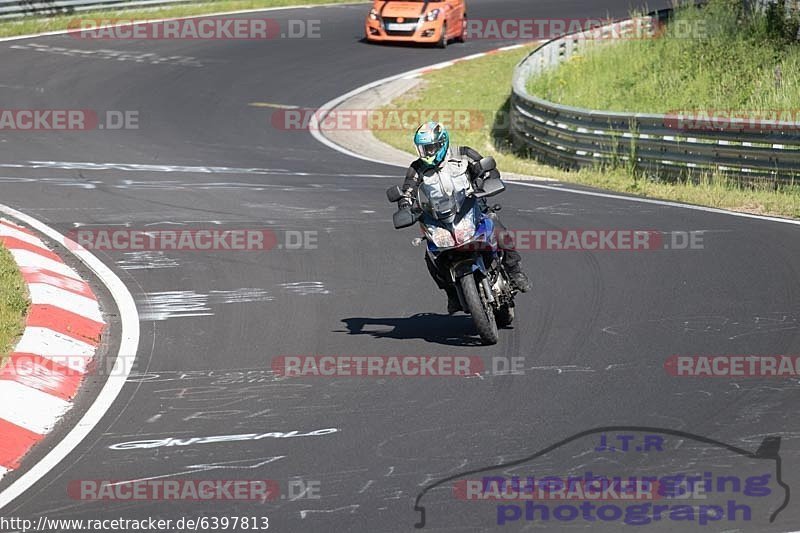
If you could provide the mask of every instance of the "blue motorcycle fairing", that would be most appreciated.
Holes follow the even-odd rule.
[[[476,256],[466,259],[455,264],[452,268],[455,279],[459,279],[478,271],[488,276],[488,272],[481,255],[477,254]]]
[[[430,239],[427,240],[427,249],[434,257],[446,251],[457,250],[464,247],[475,247],[476,244],[485,243],[493,250],[497,249],[497,244],[494,233],[495,227],[494,221],[489,217],[482,213],[477,205],[473,205],[473,207],[465,212],[454,224],[458,224],[464,217],[471,215],[473,211],[477,210],[479,218],[473,238],[469,241],[460,245],[447,248],[440,248]],[[450,230],[446,225],[433,219],[427,215],[423,215],[422,223],[431,226],[435,226]]]
[[[494,232],[495,226],[494,222],[491,218],[484,215],[477,225],[476,232],[476,240],[486,242],[490,244],[494,248],[497,246],[494,238]]]

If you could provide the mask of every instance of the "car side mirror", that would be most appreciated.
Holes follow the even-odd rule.
[[[393,217],[393,221],[395,229],[401,229],[409,227],[415,224],[418,218],[416,215],[414,215],[410,209],[401,209],[394,213]]]
[[[389,188],[386,192],[387,198],[390,203],[395,203],[399,201],[402,197],[402,192],[400,186],[396,185]]]

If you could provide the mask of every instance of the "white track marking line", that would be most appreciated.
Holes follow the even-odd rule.
[[[14,227],[4,222],[0,218],[0,236],[11,237],[48,251],[50,251],[40,239],[28,233]]]
[[[96,300],[83,296],[74,293],[52,285],[40,283],[32,283],[28,285],[32,304],[50,305],[91,319],[97,322],[103,322],[102,315]]]
[[[447,61],[428,66],[411,70],[392,76],[375,81],[355,89],[328,102],[322,105],[319,110],[322,113],[314,113],[309,123],[309,131],[316,140],[336,151],[351,157],[371,162],[394,167],[405,168],[405,165],[401,165],[390,163],[359,154],[351,151],[331,141],[321,133],[319,125],[333,109],[345,101],[357,95],[379,86],[389,83],[393,81],[411,76],[415,77],[424,71],[452,61]]]
[[[13,256],[19,267],[27,267],[40,270],[42,269],[51,271],[76,280],[83,280],[72,268],[61,262],[43,256],[32,251],[20,249],[9,249],[10,252]]]
[[[521,48],[526,45],[519,44],[515,44],[515,45],[506,46],[498,49],[498,50],[503,51],[508,51],[517,49]]]
[[[55,358],[57,362],[64,358],[70,361],[61,361],[61,364],[74,368],[72,359],[76,356],[83,358],[90,358],[95,354],[97,347],[82,341],[70,337],[48,328],[27,326],[14,352],[35,354],[50,359]]]
[[[448,61],[440,63],[433,67],[428,67],[433,70],[438,70],[450,67],[455,65],[457,61]]]
[[[36,389],[11,380],[0,380],[0,396],[3,400],[0,404],[0,418],[37,434],[44,435],[51,431],[57,422],[72,405],[72,403],[56,396]]]
[[[522,186],[557,191],[561,191],[575,194],[605,198],[617,200],[623,200],[679,208],[701,211],[752,219],[796,225],[800,225],[800,220],[794,220],[777,217],[738,212],[717,208],[687,204],[655,199],[645,198],[631,197],[608,193],[570,189],[556,186],[552,186],[523,182],[511,181],[511,183]]]
[[[375,81],[357,88],[322,105],[319,109],[320,113],[314,113],[309,123],[309,131],[316,140],[334,150],[351,157],[379,164],[406,169],[407,165],[400,165],[372,158],[349,150],[331,141],[320,132],[319,125],[333,109],[345,101],[364,92],[399,79],[409,79],[417,77],[426,71],[435,70],[460,62],[485,56],[497,49],[470,55],[460,58],[441,62],[407,71]],[[534,42],[512,46],[523,47]]]
[[[387,166],[405,168],[408,166],[380,160],[356,153],[331,141],[320,132],[319,124],[327,115],[330,111],[345,101],[364,92],[399,79],[414,77],[427,70],[439,68],[444,63],[438,63],[433,65],[416,69],[375,81],[355,89],[328,102],[321,106],[321,116],[315,113],[309,124],[309,131],[314,138],[321,143],[338,152],[351,157]],[[795,220],[769,216],[737,212],[723,209],[645,198],[631,197],[607,193],[580,190],[557,186],[550,186],[518,181],[507,181],[507,183],[523,186],[563,192],[574,194],[659,205],[758,220],[796,225],[800,225],[800,220]],[[526,45],[513,45],[509,47],[504,47],[505,51]]]
[[[467,61],[476,59],[484,57],[488,55],[486,52],[479,52],[481,53],[477,53],[463,57],[457,60],[457,62]]]
[[[67,248],[91,270],[108,289],[117,306],[121,325],[119,350],[114,365],[106,382],[94,402],[73,429],[42,459],[0,493],[0,509],[4,508],[45,476],[60,463],[82,442],[104,417],[118,397],[134,365],[130,364],[138,349],[140,330],[139,318],[134,299],[119,277],[95,256],[66,238],[57,231],[36,219],[7,206],[0,204],[0,212],[17,219],[57,242],[67,242]]]

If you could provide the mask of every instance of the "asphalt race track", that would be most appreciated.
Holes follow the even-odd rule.
[[[0,43],[2,108],[132,110],[139,112],[139,130],[55,132],[4,132],[0,137],[0,202],[27,213],[66,233],[76,228],[248,228],[316,232],[317,248],[260,252],[96,252],[122,278],[138,303],[143,332],[133,377],[104,419],[64,462],[4,509],[3,516],[86,519],[268,516],[272,531],[412,531],[419,518],[414,501],[427,485],[460,473],[522,459],[565,438],[603,426],[642,426],[682,431],[754,452],[765,437],[780,436],[783,481],[800,488],[799,404],[797,379],[693,379],[668,376],[663,364],[673,354],[797,354],[800,350],[800,245],[797,226],[666,206],[513,185],[499,199],[507,227],[555,229],[590,228],[704,232],[704,249],[639,252],[524,252],[536,291],[518,298],[516,328],[502,331],[497,346],[481,346],[466,315],[446,316],[444,296],[429,279],[420,250],[409,245],[416,231],[394,231],[384,189],[399,180],[397,168],[349,158],[320,144],[305,131],[283,131],[270,126],[271,108],[249,105],[256,102],[314,108],[361,85],[397,73],[513,43],[476,40],[444,50],[362,44],[364,5],[270,12],[271,19],[321,19],[321,38],[262,41],[96,41],[54,36]],[[271,372],[273,357],[297,355],[474,355],[490,366],[498,358],[524,357],[523,372],[459,378],[276,378]],[[320,498],[298,497],[265,502],[86,502],[69,497],[69,481],[150,479],[274,479],[284,486],[297,478],[318,487]],[[469,0],[471,18],[623,16],[629,11],[627,0]],[[483,531],[496,525],[493,505],[454,501],[451,489],[440,487],[423,496],[430,531]],[[791,500],[774,521],[696,523],[654,522],[644,530],[787,531],[800,528],[799,505]],[[654,452],[638,454],[655,466],[683,464],[691,472],[720,467],[745,470],[736,457],[685,444],[674,458]],[[580,472],[588,462],[575,442],[545,457],[548,472]],[[520,519],[504,528],[621,530],[619,522],[533,522]],[[256,433],[264,438],[204,443],[187,439]],[[68,429],[69,420],[24,465],[31,467]],[[142,448],[118,444],[170,438],[185,442]],[[267,433],[312,432],[331,428],[338,431],[280,439]],[[78,404],[86,408],[96,387],[90,386]]]

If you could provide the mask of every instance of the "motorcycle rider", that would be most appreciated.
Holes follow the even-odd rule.
[[[415,132],[414,141],[420,158],[412,162],[406,173],[405,179],[401,188],[403,196],[398,202],[399,209],[408,209],[412,206],[417,189],[424,177],[437,173],[442,174],[447,173],[451,176],[462,175],[465,170],[470,182],[477,177],[476,166],[482,157],[476,150],[465,146],[459,147],[451,146],[448,130],[441,123],[428,122],[421,125]],[[500,248],[504,250],[503,265],[513,287],[521,292],[528,292],[532,287],[529,279],[521,268],[521,258],[505,228],[494,213],[487,214],[493,219],[504,238],[499,239]],[[439,288],[446,291],[448,299],[448,313],[453,314],[462,310],[456,289],[447,281],[447,277],[439,270],[425,253],[425,261],[431,275]],[[479,204],[484,214],[489,211],[485,201],[481,199]],[[500,177],[499,171],[493,169],[488,177]]]

